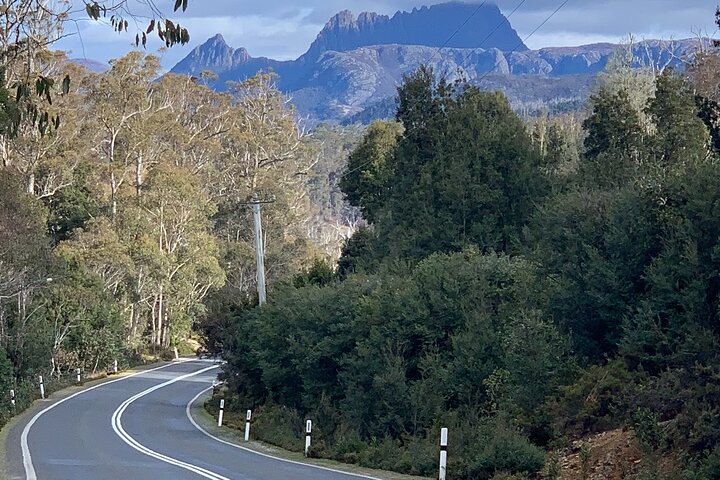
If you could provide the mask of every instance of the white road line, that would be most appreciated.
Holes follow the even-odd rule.
[[[214,440],[221,443],[250,453],[282,462],[297,465],[331,472],[349,476],[371,480],[382,480],[374,477],[343,471],[321,466],[295,461],[277,457],[250,449],[224,440],[213,435],[201,427],[193,418],[191,412],[192,405],[196,402],[198,398],[214,387],[211,387],[202,391],[191,400],[186,407],[186,415],[193,426],[205,435]]]
[[[179,363],[184,363],[191,360],[184,360],[182,361],[143,371],[110,381],[99,384],[60,400],[52,405],[38,412],[28,423],[23,430],[21,436],[21,447],[23,459],[23,463],[27,480],[37,480],[37,476],[34,467],[28,443],[28,437],[30,430],[40,417],[49,411],[66,402],[78,396],[99,388],[135,377],[141,375],[170,367]]]
[[[143,391],[126,400],[113,414],[111,422],[113,430],[123,441],[131,447],[139,452],[167,463],[184,469],[190,471],[210,480],[231,480],[221,475],[192,464],[184,462],[156,452],[141,444],[127,433],[122,426],[122,416],[125,411],[132,403],[145,396],[160,389],[175,383],[206,372],[218,368],[217,366],[211,366],[192,373],[181,376]]]

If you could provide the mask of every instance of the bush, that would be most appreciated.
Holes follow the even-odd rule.
[[[718,446],[708,454],[702,463],[700,469],[700,477],[704,480],[720,480],[720,446]]]
[[[339,430],[341,432],[337,434],[335,444],[332,449],[332,458],[347,463],[358,464],[363,453],[368,446],[360,437],[356,431],[350,430],[340,427]]]
[[[469,478],[480,480],[491,480],[497,473],[516,474],[535,474],[543,468],[545,456],[544,451],[530,443],[515,430],[505,427],[500,427],[495,431],[483,449],[479,453],[470,467]]]
[[[253,414],[254,419],[253,428],[254,435],[256,439],[283,448],[287,450],[299,452],[304,450],[304,446],[302,434],[304,426],[304,422],[297,411],[287,407],[276,405],[270,405],[258,408]]]

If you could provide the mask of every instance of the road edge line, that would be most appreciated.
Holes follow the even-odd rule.
[[[140,371],[123,377],[98,384],[59,400],[36,414],[31,419],[25,426],[21,434],[21,448],[23,460],[23,465],[25,472],[26,480],[37,480],[37,476],[34,467],[28,443],[28,438],[30,430],[39,419],[46,413],[52,410],[58,406],[68,401],[81,395],[101,387],[129,379],[143,374],[161,370],[180,363],[190,362],[194,360],[183,360],[147,370]]]
[[[379,478],[361,474],[344,471],[322,466],[282,458],[253,450],[217,437],[203,428],[193,419],[191,411],[193,404],[204,394],[214,387],[209,387],[196,395],[186,406],[186,415],[193,426],[205,435],[214,440],[224,444],[250,453],[278,461],[331,472],[363,479],[372,480],[381,480]]]

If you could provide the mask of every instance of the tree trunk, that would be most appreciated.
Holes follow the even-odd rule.
[[[3,167],[8,168],[11,166],[11,162],[9,152],[8,142],[7,137],[3,135],[0,139],[0,154],[2,158],[2,163]]]
[[[111,218],[113,221],[116,217],[117,211],[117,190],[118,190],[116,178],[114,172],[111,172],[110,176],[111,186]]]
[[[35,175],[36,174],[32,173],[28,175],[27,184],[27,193],[31,195],[35,194]]]
[[[156,343],[157,346],[162,346],[163,317],[164,315],[163,292],[161,287],[158,300],[157,318]]]
[[[136,194],[139,198],[141,194],[141,188],[143,184],[143,175],[142,171],[143,167],[143,158],[141,154],[137,156],[136,163],[135,181],[136,183]]]

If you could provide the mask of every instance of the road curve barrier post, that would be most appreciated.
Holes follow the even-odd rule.
[[[223,421],[224,410],[225,400],[221,398],[220,403],[220,407],[218,417],[218,427],[222,427]]]
[[[173,347],[174,351],[175,359],[176,361],[179,360],[179,354],[178,349],[177,347]]]
[[[250,429],[251,425],[252,411],[248,409],[246,413],[246,420],[244,436],[244,441],[248,442],[250,438]]]
[[[117,359],[115,360],[114,361],[113,368],[114,374],[117,374],[118,372],[118,363]]]
[[[12,389],[10,391],[10,401],[11,405],[13,408],[13,410],[15,410],[16,404],[16,396],[15,391],[16,390]]]
[[[304,448],[305,457],[308,457],[309,452],[311,444],[312,422],[311,420],[307,420],[306,422],[305,435],[306,433],[305,440],[305,450]]]
[[[43,379],[42,375],[40,375],[39,378],[39,385],[41,397],[41,399],[45,400],[45,391]]]
[[[82,369],[78,368],[76,370],[76,379],[78,384],[81,384],[82,380],[81,374],[81,370]]]
[[[447,470],[447,456],[448,434],[448,428],[441,428],[440,449],[440,453],[439,476],[439,480],[446,480]]]

